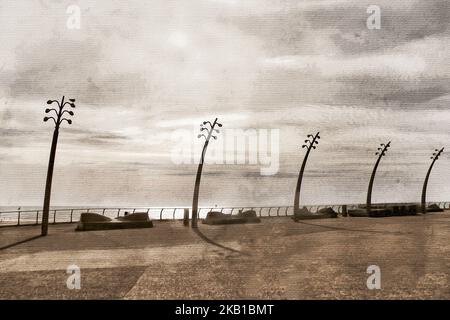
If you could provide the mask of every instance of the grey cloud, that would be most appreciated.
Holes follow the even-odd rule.
[[[92,136],[85,136],[87,137],[80,138],[76,140],[77,142],[82,144],[95,146],[104,145],[112,145],[124,142],[128,139],[120,137],[113,138],[109,138]]]
[[[375,3],[371,1],[359,1],[350,6],[340,8],[306,11],[305,17],[315,31],[326,27],[337,31],[332,37],[336,45],[346,53],[351,54],[372,51],[378,51],[398,46],[404,43],[434,35],[449,34],[450,6],[447,0],[433,0],[431,1],[414,1],[411,8],[407,6],[392,6],[392,1],[383,1]],[[367,30],[366,21],[369,15],[366,11],[367,7],[374,4],[379,5],[381,12],[381,30]]]
[[[421,104],[435,99],[446,95],[450,93],[450,85],[441,84],[443,85],[437,87],[437,83],[433,80],[430,87],[425,87],[414,89],[405,89],[399,92],[394,92],[384,95],[383,99],[398,101],[402,103],[408,103],[409,107],[412,104]]]
[[[16,58],[18,69],[14,74],[9,74],[10,80],[9,91],[11,98],[21,98],[33,96],[40,98],[57,96],[62,92],[69,96],[76,97],[79,102],[94,105],[124,104],[131,105],[146,95],[146,81],[140,74],[123,72],[104,73],[98,64],[103,58],[102,52],[103,48],[97,40],[90,38],[80,41],[54,37],[34,45],[23,43],[17,50]]]
[[[258,171],[256,172],[245,172],[242,176],[246,178],[269,178],[288,179],[294,179],[298,177],[298,173],[293,173],[279,172],[275,174],[268,177],[269,176],[262,176],[260,172]]]
[[[12,147],[25,147],[40,140],[40,136],[38,135],[38,131],[34,130],[27,130],[12,128],[0,128],[0,146],[5,148]]]
[[[0,136],[3,137],[10,137],[25,136],[34,134],[37,131],[31,130],[22,130],[14,128],[0,128]]]
[[[84,144],[82,145],[100,146],[123,144],[130,140],[130,138],[124,135],[109,132],[89,131],[84,130],[80,130],[75,133],[71,130],[72,138],[77,143]]]
[[[399,107],[411,108],[417,105],[417,108],[422,108],[423,104],[444,96],[450,93],[450,85],[446,79],[419,79],[419,82],[415,79],[407,80],[392,78],[362,77],[352,77],[354,78],[340,79],[336,81],[342,84],[342,90],[335,92],[334,98],[342,103],[350,103],[361,102],[368,106]],[[427,105],[427,108],[433,108],[434,105]]]
[[[313,42],[321,38],[331,40],[335,46],[348,54],[376,51],[395,47],[407,42],[433,35],[449,34],[450,18],[450,3],[445,0],[415,1],[404,5],[396,4],[391,1],[382,0],[376,2],[363,0],[343,2],[337,1],[335,5],[327,6],[315,6],[267,13],[263,15],[245,16],[237,16],[228,19],[241,28],[244,32],[264,39],[266,50],[272,55],[314,54],[316,49]],[[370,5],[380,5],[381,12],[382,26],[381,30],[367,30],[366,22],[369,15],[366,11]],[[323,47],[321,51],[325,54],[333,54],[328,48]],[[311,33],[315,33],[317,37],[310,37]]]

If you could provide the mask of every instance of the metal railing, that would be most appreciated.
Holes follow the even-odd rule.
[[[49,223],[53,224],[78,222],[80,217],[81,213],[88,212],[100,214],[112,218],[124,216],[126,212],[130,213],[141,212],[146,212],[152,220],[182,220],[184,215],[184,210],[188,209],[191,216],[191,208],[179,207],[123,207],[119,208],[99,207],[93,207],[89,208],[66,208],[50,209]],[[204,218],[209,211],[218,211],[227,214],[236,214],[241,210],[254,210],[259,217],[272,217],[293,216],[293,206],[275,206],[249,207],[205,207],[199,208],[199,217]],[[0,212],[0,227],[6,226],[37,225],[41,223],[42,215],[42,210],[13,210],[11,211],[4,211]],[[313,205],[305,206],[311,213],[317,213],[320,209],[331,208],[338,213],[342,213],[343,204],[337,205]],[[436,204],[443,209],[450,209],[450,202],[429,202],[428,205],[432,204]],[[351,209],[363,206],[362,204],[350,204],[346,205],[347,209]],[[393,204],[383,203],[385,204],[372,204],[375,206],[388,206]],[[418,203],[409,203],[413,205]]]

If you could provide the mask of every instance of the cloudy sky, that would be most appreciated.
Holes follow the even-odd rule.
[[[82,1],[0,1],[0,205],[38,205],[42,203],[52,129],[51,124],[42,122],[46,99],[77,98],[76,112],[72,126],[63,125],[58,147],[52,197],[54,205],[149,206],[190,206],[196,170],[196,164],[178,164],[173,161],[173,151],[181,143],[174,138],[177,132],[190,132],[194,140],[199,122],[219,117],[225,128],[279,130],[279,173],[263,177],[257,165],[210,164],[204,168],[200,205],[287,205],[292,204],[297,175],[305,150],[300,148],[306,134],[321,131],[321,144],[311,155],[304,178],[302,201],[308,203],[363,203],[378,144],[392,140],[392,147],[380,166],[374,189],[373,201],[419,201],[422,183],[434,148],[444,147],[450,151],[450,27],[450,3],[446,0],[246,0]],[[450,156],[445,153],[434,168],[429,187],[429,200],[450,200]],[[368,7],[375,4],[381,8],[381,29],[369,30],[366,25]],[[67,29],[67,7],[77,4],[81,13],[81,29]]]

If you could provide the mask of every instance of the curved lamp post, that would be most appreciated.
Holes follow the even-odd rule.
[[[367,214],[369,215],[371,210],[371,200],[373,184],[376,172],[381,159],[383,157],[390,146],[391,141],[390,141],[386,144],[380,144],[380,147],[377,148],[378,151],[374,154],[379,155],[374,167],[372,173],[369,184],[368,189],[366,205]]]
[[[200,132],[206,131],[207,135],[206,137],[204,133],[199,133],[198,138],[205,137],[205,141],[200,159],[197,172],[193,197],[192,212],[192,228],[198,228],[198,200],[200,184],[203,165],[207,148],[209,143],[210,138],[217,139],[217,136],[213,135],[214,132],[219,133],[219,129],[215,129],[216,125],[221,128],[223,125],[217,122],[218,118],[216,118],[212,124],[210,121],[204,121],[200,126]]]
[[[66,121],[70,125],[72,122],[72,120],[65,118],[64,115],[72,116],[74,115],[73,111],[64,109],[67,104],[72,108],[75,108],[75,99],[69,99],[66,103],[64,95],[60,101],[54,100],[48,100],[47,103],[49,105],[56,103],[58,108],[47,108],[44,112],[52,115],[44,117],[43,121],[46,122],[49,120],[53,120],[55,127],[53,135],[48,166],[47,176],[46,181],[44,202],[43,207],[43,212],[41,230],[41,235],[46,236],[48,232],[49,209],[50,205],[51,191],[53,172],[55,159],[56,149],[58,140],[59,132],[59,128],[62,122]]]
[[[436,149],[432,156],[429,158],[432,159],[432,162],[428,170],[423,186],[421,201],[421,207],[422,213],[426,213],[427,209],[426,208],[426,192],[429,178],[430,174],[435,162],[443,152],[444,148],[439,149],[441,150]]]
[[[294,203],[294,215],[298,213],[299,211],[299,207],[300,193],[302,180],[307,160],[310,153],[311,149],[316,149],[316,145],[318,144],[318,140],[320,139],[319,132],[318,132],[313,136],[312,134],[308,134],[304,145],[302,145],[302,148],[307,148],[307,151],[304,157],[302,165],[300,170],[296,188]]]

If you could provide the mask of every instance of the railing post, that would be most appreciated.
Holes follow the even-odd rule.
[[[277,209],[277,218],[279,216],[279,212],[280,208],[279,206]]]
[[[261,212],[263,208],[261,208],[263,207],[259,208],[259,217],[261,217]]]
[[[268,213],[269,218],[270,216],[270,214],[272,207],[270,207]]]
[[[347,209],[347,205],[342,205],[342,216],[347,217],[348,215]]]
[[[164,209],[163,207],[160,212],[160,220],[162,220],[162,216]]]
[[[173,220],[175,220],[176,207],[175,209],[174,207],[173,214]]]
[[[288,216],[288,211],[289,207],[286,207],[285,214],[285,216]]]
[[[36,225],[40,224],[39,223],[39,210],[37,210],[36,213]]]
[[[20,211],[18,211],[18,221],[17,225],[20,226]]]
[[[53,224],[57,223],[56,222],[56,210],[54,210]]]
[[[189,210],[188,208],[184,208],[184,212],[183,225],[185,226],[189,226]]]
[[[120,215],[120,213],[121,209],[119,208],[117,213],[117,217],[121,216]]]
[[[70,223],[74,222],[73,221],[73,209],[71,209],[70,218]]]

